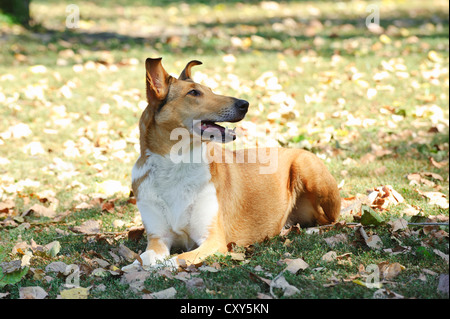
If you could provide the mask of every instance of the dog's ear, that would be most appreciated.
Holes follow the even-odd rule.
[[[155,99],[160,101],[165,99],[168,93],[170,76],[163,67],[161,62],[162,58],[158,58],[154,59],[151,58],[147,58],[145,63],[146,67],[146,81],[147,99],[149,103]]]
[[[197,60],[192,60],[187,64],[185,68],[180,75],[178,79],[179,80],[184,80],[191,79],[191,69],[193,66],[200,65],[203,63]]]

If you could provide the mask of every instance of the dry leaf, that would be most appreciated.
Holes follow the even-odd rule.
[[[449,295],[449,274],[441,274],[439,278],[439,282],[438,286],[437,291],[443,294]]]
[[[284,277],[280,273],[275,279],[271,281],[270,288],[270,292],[272,296],[276,298],[276,296],[273,292],[273,288],[278,288],[283,290],[283,296],[288,297],[292,296],[300,292],[300,290],[294,286],[290,285]]]
[[[142,238],[144,231],[145,233],[145,228],[142,226],[133,226],[135,227],[131,227],[128,231],[128,238],[129,240],[138,241]]]
[[[369,205],[375,208],[382,209],[386,209],[390,205],[396,205],[404,202],[404,198],[396,191],[395,191],[391,185],[385,185],[383,186],[377,187],[371,190],[369,190],[370,194],[368,196]]]
[[[109,201],[102,203],[101,208],[102,211],[106,211],[105,210],[110,213],[114,213],[115,210],[114,209],[115,205],[113,201]]]
[[[203,279],[198,277],[194,277],[186,281],[186,287],[188,291],[192,293],[193,292],[198,289],[205,290],[203,289],[207,287],[206,286]]]
[[[53,262],[46,266],[45,269],[46,272],[53,272],[60,273],[64,274],[65,273],[67,268],[68,268],[68,265],[63,262],[59,261],[55,262]]]
[[[44,289],[38,286],[34,286],[30,287],[21,287],[19,290],[19,299],[42,299],[46,298],[48,294],[47,293]]]
[[[173,299],[175,296],[177,292],[175,288],[174,287],[170,287],[170,288],[157,292],[149,294],[149,297],[151,297],[151,299]]]
[[[26,215],[32,212],[36,213],[39,216],[52,218],[56,216],[56,212],[52,209],[46,207],[39,204],[34,204],[33,206],[28,209],[28,211],[23,215]]]
[[[75,232],[85,234],[96,234],[100,232],[100,227],[101,221],[89,220],[84,222],[79,226],[75,226],[71,229]]]
[[[405,298],[403,296],[392,291],[386,288],[383,288],[376,291],[375,292],[373,296],[374,299],[401,299]]]
[[[238,253],[232,252],[228,252],[227,255],[231,256],[232,261],[233,260],[240,261],[244,261],[245,259],[245,253]]]
[[[371,248],[377,249],[381,249],[383,245],[381,238],[377,235],[373,235],[369,237],[365,240],[365,241],[367,245]]]
[[[60,293],[61,298],[64,299],[87,299],[89,295],[89,288],[77,287],[78,288],[74,288],[63,290]]]
[[[440,192],[423,192],[417,189],[415,191],[421,195],[429,199],[430,200],[429,204],[436,205],[442,208],[447,209],[449,208],[449,203],[447,199],[446,200],[446,195]]]
[[[439,250],[438,249],[434,249],[433,252],[439,256],[448,264],[449,264],[449,255],[447,254],[445,254]]]
[[[139,255],[133,251],[129,249],[129,248],[122,244],[120,244],[119,247],[118,251],[119,255],[123,257],[128,261],[132,261],[136,259]]]
[[[444,161],[438,162],[436,160],[435,161],[433,157],[429,157],[430,162],[433,166],[437,168],[448,167],[449,163],[448,161]]]
[[[329,262],[331,262],[335,260],[337,256],[336,252],[332,251],[327,252],[325,255],[323,255],[321,259],[324,261]]]
[[[407,229],[408,227],[408,223],[405,219],[401,218],[399,218],[393,221],[388,222],[388,224],[392,227],[391,231],[394,232],[398,231],[399,230]]]
[[[283,260],[288,266],[283,270],[295,274],[300,270],[303,270],[308,268],[309,266],[304,260],[300,258],[294,259],[288,259],[288,258]]]
[[[338,244],[341,243],[347,243],[348,239],[347,235],[340,233],[342,234],[337,234],[337,235],[326,238],[324,238],[325,242],[331,247],[333,247]]]
[[[401,271],[406,269],[405,267],[400,264],[396,262],[396,263],[383,262],[383,263],[378,264],[379,270],[380,268],[380,273],[384,279],[389,280],[391,280],[399,275]]]
[[[122,277],[121,279],[121,283],[125,284],[129,284],[132,289],[136,291],[142,291],[144,288],[144,282],[151,274],[150,272],[137,270],[139,271],[137,271],[125,272]]]

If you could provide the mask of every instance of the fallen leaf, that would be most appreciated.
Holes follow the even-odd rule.
[[[34,286],[30,287],[21,287],[19,290],[19,299],[42,299],[46,298],[48,294],[47,293],[44,289],[38,286]]]
[[[2,272],[5,274],[9,274],[17,271],[21,269],[21,260],[17,260],[19,259],[8,262],[4,262],[0,263],[0,267],[2,268]]]
[[[379,282],[366,282],[359,279],[356,279],[352,281],[354,283],[364,287],[373,289],[374,288],[378,288],[378,289],[382,287],[382,284]]]
[[[325,255],[323,255],[321,259],[324,261],[328,262],[332,262],[332,261],[336,260],[337,255],[336,252],[332,251],[327,252]]]
[[[145,233],[145,228],[142,226],[133,226],[135,227],[131,227],[128,231],[128,239],[134,241],[138,241],[142,238],[144,231]]]
[[[375,211],[370,207],[366,205],[362,205],[361,208],[361,219],[360,221],[363,226],[372,225],[378,226],[376,225],[381,225],[384,221],[383,217]]]
[[[203,272],[217,272],[220,270],[214,267],[203,265],[198,268],[198,270],[199,270]]]
[[[449,274],[441,274],[439,278],[439,285],[438,283],[437,291],[443,294],[449,295]]]
[[[408,227],[408,223],[405,219],[401,218],[399,218],[389,222],[387,223],[392,227],[391,232],[395,232],[399,230],[407,229]]]
[[[84,222],[79,226],[75,226],[71,229],[75,232],[85,234],[96,234],[100,232],[100,221],[90,220]]]
[[[433,205],[436,205],[442,208],[447,209],[449,208],[449,203],[447,199],[446,200],[446,195],[440,192],[423,192],[417,189],[415,191],[421,195],[429,199],[429,203]]]
[[[170,288],[157,292],[149,294],[149,297],[151,297],[151,299],[173,299],[175,296],[177,292],[175,288],[174,287],[170,287]]]
[[[383,263],[378,264],[380,271],[381,277],[387,280],[391,280],[396,277],[401,273],[401,271],[405,270],[406,268],[400,264],[396,262],[396,263],[383,262]]]
[[[449,163],[448,161],[444,161],[438,162],[432,157],[429,157],[430,162],[433,166],[437,168],[448,167]]]
[[[369,201],[369,205],[376,208],[381,209],[386,209],[390,205],[396,205],[404,202],[403,196],[393,189],[392,185],[385,185],[383,186],[377,187],[371,190],[369,190],[370,194],[368,195]]]
[[[110,213],[114,213],[114,209],[115,205],[113,201],[109,201],[102,203],[101,208],[102,211],[106,211]]]
[[[444,254],[444,253],[437,249],[434,249],[433,252],[437,255],[441,257],[448,265],[449,263],[449,256],[448,254]]]
[[[61,291],[60,294],[61,298],[64,299],[87,299],[89,295],[89,288],[78,287],[76,288],[66,289]]]
[[[326,238],[324,238],[325,242],[331,247],[333,247],[341,243],[346,243],[348,240],[348,238],[346,234],[340,233],[342,234],[337,234],[337,235]]]
[[[10,284],[15,284],[19,282],[28,272],[29,268],[27,267],[21,268],[21,260],[16,260],[18,261],[12,261],[15,263],[12,263],[4,262],[0,264],[0,288],[2,288],[7,285]]]
[[[283,296],[288,297],[292,296],[300,292],[300,290],[294,286],[290,285],[285,278],[285,277],[280,274],[275,279],[271,281],[270,288],[270,292],[272,296],[276,298],[276,296],[273,291],[273,288],[277,288],[282,289],[283,293]]]
[[[68,265],[65,263],[60,261],[56,261],[51,263],[45,267],[45,271],[48,272],[53,272],[60,273],[64,274],[68,268]]]
[[[245,259],[245,253],[238,253],[232,252],[228,252],[227,255],[231,256],[232,261],[233,260],[240,261],[244,261]]]
[[[287,267],[283,270],[286,271],[287,271],[293,274],[296,274],[299,270],[303,270],[308,268],[309,266],[302,258],[292,259],[288,259],[288,258],[283,260],[287,265]]]
[[[47,250],[47,254],[51,257],[56,257],[56,256],[59,252],[61,248],[60,242],[58,241],[54,241],[44,246]]]
[[[381,238],[377,235],[373,235],[369,237],[368,237],[366,241],[367,246],[368,246],[371,248],[377,249],[381,249],[383,245]]]
[[[25,215],[30,214],[28,213],[33,212],[36,214],[41,217],[47,217],[52,218],[56,216],[56,212],[53,209],[49,208],[46,207],[39,204],[35,204],[29,208],[24,214]]]
[[[144,282],[151,274],[150,272],[138,270],[139,271],[133,271],[124,273],[121,279],[121,283],[130,285],[130,288],[136,291],[142,291],[144,288]]]
[[[403,296],[392,291],[386,288],[382,288],[374,292],[373,298],[376,299],[401,299],[405,298]]]
[[[5,200],[7,201],[0,202],[0,213],[7,213],[15,207],[15,202],[11,200]]]
[[[207,287],[206,286],[203,279],[198,277],[195,277],[190,279],[185,282],[187,290],[192,293],[199,289],[203,290]]]
[[[122,244],[120,244],[119,247],[118,251],[119,255],[123,257],[128,261],[134,261],[139,255],[133,251],[129,249],[129,248]]]

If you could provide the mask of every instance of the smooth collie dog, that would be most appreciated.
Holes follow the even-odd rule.
[[[201,263],[204,258],[217,252],[227,253],[227,244],[233,242],[240,246],[248,245],[279,234],[284,226],[298,223],[303,226],[334,223],[338,217],[340,210],[340,197],[336,181],[319,158],[306,150],[278,148],[260,148],[235,151],[225,150],[222,144],[236,139],[235,132],[217,124],[223,122],[239,122],[246,115],[249,105],[247,101],[213,93],[210,88],[194,82],[191,78],[191,68],[202,63],[194,60],[188,63],[178,79],[169,75],[162,66],[161,58],[154,59],[148,58],[146,62],[146,92],[148,104],[139,121],[140,139],[140,155],[132,170],[132,187],[147,235],[148,243],[146,250],[134,264],[150,267],[160,265],[175,267]],[[268,172],[267,157],[271,153],[275,168]],[[181,248],[184,252],[170,258],[170,250],[175,247]]]

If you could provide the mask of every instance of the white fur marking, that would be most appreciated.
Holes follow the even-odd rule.
[[[211,181],[211,176],[208,163],[173,163],[169,157],[164,157],[157,154],[152,154],[147,151],[148,159],[142,167],[134,167],[132,173],[133,181],[148,173],[148,177],[143,180],[138,189],[137,205],[142,217],[147,233],[162,238],[170,250],[172,244],[179,245],[186,249],[191,249],[193,242],[199,246],[208,236],[208,229],[218,211],[218,203],[215,188]],[[158,259],[150,253],[144,255],[147,262],[153,263]]]

